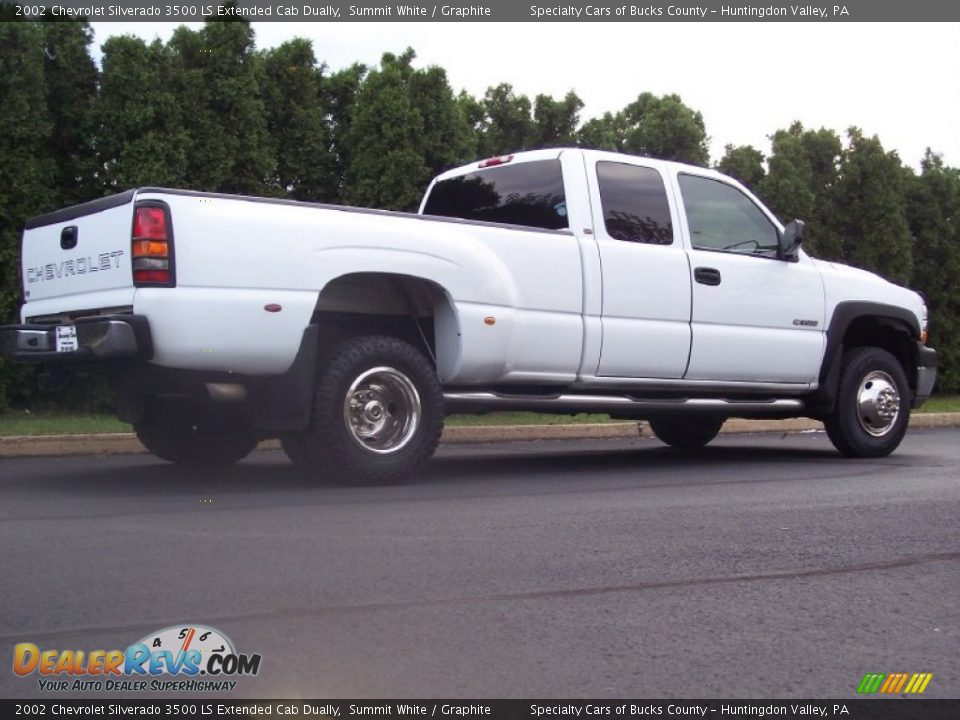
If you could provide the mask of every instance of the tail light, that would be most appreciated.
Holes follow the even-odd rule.
[[[135,209],[131,250],[134,286],[139,287],[173,287],[175,283],[173,241],[169,210],[166,204],[155,201],[147,201],[137,205]]]

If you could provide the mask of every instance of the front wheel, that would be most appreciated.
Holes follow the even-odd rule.
[[[825,428],[832,443],[845,456],[862,458],[887,456],[899,446],[908,426],[910,411],[910,391],[904,369],[894,356],[882,349],[874,347],[860,347],[843,354],[835,409],[824,421]]]
[[[698,449],[705,446],[717,436],[724,422],[724,418],[711,416],[698,417],[694,416],[664,416],[648,420],[655,436],[666,444],[679,449],[690,450]]]
[[[283,438],[283,447],[294,464],[312,475],[345,484],[378,484],[398,481],[413,474],[422,467],[435,451],[443,427],[444,413],[442,392],[433,367],[420,351],[405,341],[390,336],[368,336],[347,340],[335,349],[321,371],[315,394],[311,426],[306,432]]]

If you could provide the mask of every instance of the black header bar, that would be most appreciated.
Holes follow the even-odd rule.
[[[637,0],[633,2],[590,2],[487,0],[451,2],[353,2],[302,0],[237,0],[234,9],[214,2],[187,0],[69,0],[26,2],[22,0],[0,0],[17,19],[67,19],[83,16],[92,21],[107,22],[178,22],[201,21],[206,17],[239,17],[258,22],[479,22],[491,21],[530,22],[810,22],[960,22],[960,4],[935,0],[815,0],[811,2],[684,0],[672,2]]]

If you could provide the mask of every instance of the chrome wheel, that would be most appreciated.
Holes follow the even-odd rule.
[[[405,447],[414,437],[420,424],[422,411],[420,397],[414,384],[404,373],[394,368],[385,366],[370,369],[359,375],[350,386],[344,399],[343,416],[350,438],[366,450],[383,455],[396,453]]]
[[[900,412],[901,400],[899,392],[893,378],[884,371],[874,370],[866,375],[860,383],[857,395],[858,418],[860,425],[866,432],[875,437],[881,437],[887,434],[894,426]]]

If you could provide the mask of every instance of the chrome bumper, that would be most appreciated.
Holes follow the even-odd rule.
[[[73,325],[76,330],[76,342],[58,346],[57,337],[58,329],[66,325],[26,324],[0,327],[0,356],[19,362],[77,362],[124,358],[136,358],[147,359],[152,356],[152,343],[146,317],[132,315],[120,316],[113,315],[78,318]]]
[[[912,405],[915,408],[921,406],[930,396],[936,380],[937,372],[937,355],[934,350],[921,345],[918,349],[918,361],[916,391]]]

